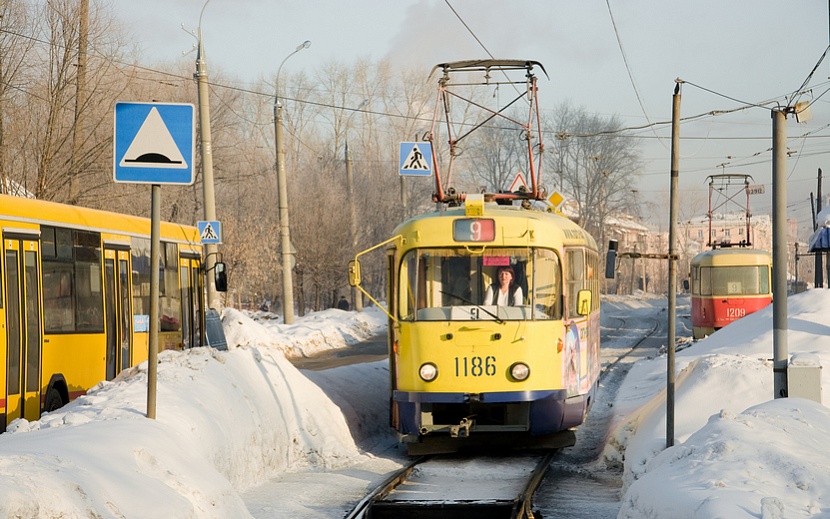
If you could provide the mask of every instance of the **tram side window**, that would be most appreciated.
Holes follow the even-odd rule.
[[[44,329],[47,333],[74,332],[100,332],[104,331],[102,279],[102,258],[99,234],[62,228],[43,226],[41,232],[43,273]]]
[[[566,278],[568,301],[568,310],[570,316],[579,316],[577,306],[578,300],[577,295],[579,291],[584,288],[585,272],[584,252],[580,249],[571,249],[566,252],[567,256]]]

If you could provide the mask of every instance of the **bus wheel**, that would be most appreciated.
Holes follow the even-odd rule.
[[[63,407],[64,403],[58,391],[54,389],[50,389],[47,393],[44,405],[43,412],[50,412],[59,409]]]

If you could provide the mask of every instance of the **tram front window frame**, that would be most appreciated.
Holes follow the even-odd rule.
[[[694,295],[711,296],[763,295],[770,294],[769,273],[769,267],[765,265],[747,265],[743,266],[699,267],[699,277],[693,280]]]
[[[413,249],[404,254],[400,264],[397,293],[399,316],[402,321],[524,320],[529,319],[549,320],[562,318],[563,310],[562,260],[554,249],[534,247],[487,247],[483,249],[460,247]],[[511,266],[514,273],[513,282],[522,289],[522,305],[499,306],[483,301],[487,288],[495,281],[497,269],[502,266]]]

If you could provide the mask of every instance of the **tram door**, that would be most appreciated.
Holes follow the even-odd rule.
[[[126,249],[117,249],[105,246],[105,282],[106,320],[106,338],[107,342],[106,357],[106,380],[112,380],[123,370],[130,367],[132,348],[131,274],[130,267],[130,252]]]
[[[5,288],[7,293],[5,312],[6,347],[5,364],[6,382],[4,390],[6,401],[6,411],[5,422],[0,424],[3,429],[13,420],[17,418],[37,419],[40,415],[40,382],[41,348],[42,344],[40,314],[39,242],[37,237],[25,237],[4,235]]]
[[[182,339],[185,348],[203,346],[203,324],[202,319],[203,313],[202,308],[203,302],[200,269],[200,259],[183,257],[180,260],[180,284],[182,292]]]

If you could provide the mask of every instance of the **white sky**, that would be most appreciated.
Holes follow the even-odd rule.
[[[463,0],[397,0],[393,2],[320,0],[300,2],[260,0],[148,0],[132,2],[118,0],[113,6],[149,63],[170,62],[194,63],[195,53],[182,57],[196,40],[180,28],[196,29],[204,6],[201,23],[209,74],[253,84],[258,77],[273,82],[279,63],[306,39],[313,44],[284,63],[283,76],[303,70],[311,74],[333,60],[348,64],[360,58],[389,58],[399,63],[423,65],[425,81],[433,64],[488,56],[471,32],[495,58],[540,60],[552,79],[540,79],[540,101],[549,109],[564,101],[606,116],[619,115],[627,127],[669,121],[676,77],[740,101],[729,100],[688,84],[683,87],[681,115],[689,116],[772,100],[783,101],[801,86],[829,43],[827,2],[774,0],[700,0],[693,2],[654,0],[619,1]],[[724,172],[752,174],[754,182],[767,185],[766,194],[753,197],[752,213],[771,213],[771,120],[768,110],[756,108],[735,114],[704,118],[682,126],[680,183],[685,192],[693,191],[706,209],[707,176]],[[789,149],[796,152],[788,162],[788,215],[798,218],[803,232],[810,224],[809,193],[816,190],[817,167],[822,167],[822,154],[828,150],[829,95],[813,104],[813,121],[797,124],[791,115],[788,125]],[[647,200],[668,205],[670,157],[667,125],[657,131],[642,130],[643,175],[637,187]],[[813,76],[813,101],[826,91],[830,61],[824,61]],[[625,64],[609,12],[609,5],[629,68]],[[639,101],[628,73],[639,91]],[[813,131],[811,138],[796,138]]]
[[[355,503],[370,484],[398,466],[403,451],[392,449],[384,456],[364,454],[357,446],[378,445],[393,438],[387,424],[385,386],[389,374],[386,361],[315,372],[299,372],[283,356],[288,350],[310,354],[383,332],[386,319],[376,308],[360,314],[332,309],[305,316],[289,327],[268,319],[256,321],[236,311],[224,310],[223,319],[231,350],[224,353],[204,348],[160,354],[157,420],[146,419],[146,363],[92,389],[89,394],[36,422],[16,421],[0,439],[0,517],[177,517],[212,518],[342,516],[345,503]],[[772,307],[766,308],[677,353],[675,447],[665,450],[665,356],[637,362],[625,379],[614,402],[613,426],[598,466],[625,460],[621,518],[683,518],[714,517],[775,519],[820,516],[830,505],[829,409],[808,399],[772,399]],[[813,290],[789,298],[789,353],[815,353],[824,365],[830,364],[830,290]],[[611,298],[603,302],[605,312],[625,314],[624,307],[664,306],[665,299]],[[823,370],[822,386],[830,389],[830,374]],[[275,495],[281,504],[273,509]]]

